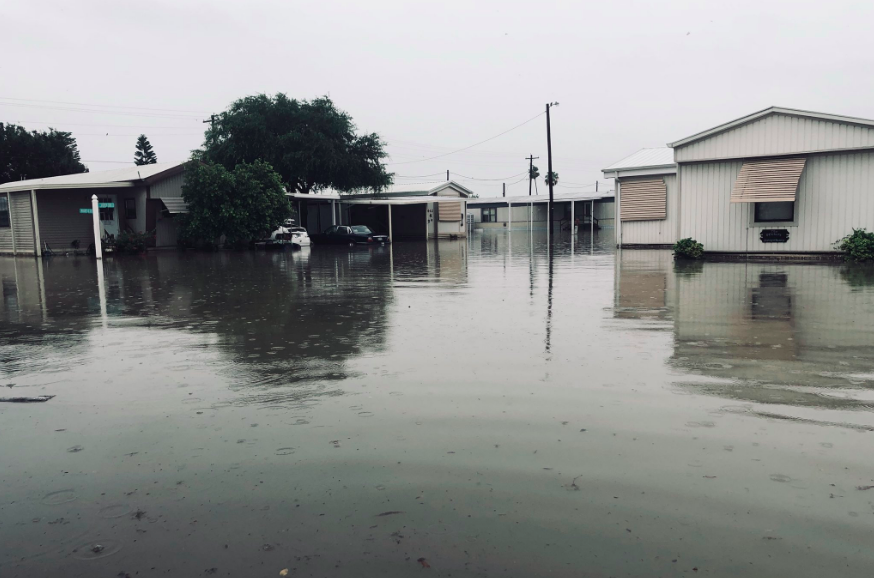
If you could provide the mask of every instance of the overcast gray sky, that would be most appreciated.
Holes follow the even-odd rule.
[[[92,171],[121,167],[132,160],[136,135],[146,133],[161,161],[182,161],[202,143],[203,119],[244,95],[280,92],[307,99],[326,94],[352,115],[361,131],[378,132],[388,144],[390,167],[399,183],[441,179],[431,175],[445,171],[484,196],[500,195],[502,179],[511,184],[509,194],[527,194],[525,157],[533,152],[543,173],[546,169],[545,117],[541,116],[506,135],[466,151],[425,162],[408,162],[439,155],[485,140],[538,115],[549,100],[561,103],[553,112],[553,152],[562,192],[591,190],[602,168],[643,147],[655,147],[772,105],[874,119],[874,2],[737,0],[732,2],[683,1],[641,2],[391,1],[247,2],[4,0],[0,5],[0,80],[0,121],[20,123],[30,129],[58,128],[75,134],[83,158]],[[497,180],[467,182],[462,176]]]

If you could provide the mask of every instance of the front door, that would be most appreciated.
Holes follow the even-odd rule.
[[[101,224],[105,235],[110,235],[117,237],[119,233],[119,228],[118,211],[116,205],[116,195],[101,195],[98,201],[100,205],[99,211]]]

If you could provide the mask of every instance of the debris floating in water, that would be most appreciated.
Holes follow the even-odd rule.
[[[6,397],[0,398],[0,402],[15,403],[31,403],[44,402],[48,401],[56,395],[42,395],[40,396],[36,396]]]
[[[389,511],[378,514],[377,517],[381,517],[393,515],[401,514],[405,513],[402,511]]]
[[[432,567],[430,565],[424,557],[422,557],[417,560],[417,561],[421,564],[423,568],[428,568]]]

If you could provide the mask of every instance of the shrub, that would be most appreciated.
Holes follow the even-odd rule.
[[[675,257],[689,259],[700,259],[703,255],[704,246],[691,238],[680,239],[673,247],[673,250]]]
[[[139,254],[145,252],[148,244],[151,239],[151,233],[139,233],[131,231],[122,231],[115,240],[115,250],[120,253],[133,254]]]
[[[838,249],[845,253],[846,260],[860,262],[870,261],[874,260],[874,232],[868,232],[863,228],[859,229],[853,229],[853,233],[836,242]]]

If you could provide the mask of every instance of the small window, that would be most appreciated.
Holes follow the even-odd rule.
[[[125,213],[125,218],[131,220],[137,219],[136,203],[135,199],[125,199],[124,203]]]
[[[10,216],[9,211],[8,200],[7,196],[3,195],[4,196],[0,196],[0,227],[5,228],[10,228]]]
[[[497,210],[494,206],[489,208],[482,208],[481,222],[497,222]]]
[[[110,223],[114,221],[114,214],[115,210],[114,207],[100,207],[99,212],[100,220],[104,222],[110,222]],[[109,197],[101,198],[98,201],[100,205],[113,205],[113,199]]]
[[[775,202],[755,203],[754,214],[754,218],[755,222],[785,222],[794,221],[795,201],[789,201],[787,202]]]

